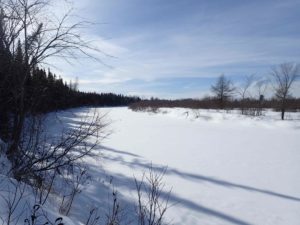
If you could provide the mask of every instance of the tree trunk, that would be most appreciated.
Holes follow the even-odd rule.
[[[284,96],[281,101],[281,119],[284,120],[286,105],[286,96]]]
[[[20,100],[16,99],[17,105],[18,103],[17,108],[15,113],[15,117],[13,129],[12,134],[12,142],[7,152],[7,156],[9,160],[13,163],[13,167],[18,167],[20,162],[19,162],[18,158],[19,154],[19,146],[23,129],[24,125],[25,117],[26,114],[25,109],[25,93],[26,89],[25,84],[26,78],[28,75],[27,69],[25,72],[25,76],[22,81],[21,83],[20,94]]]
[[[285,110],[283,107],[281,110],[281,119],[284,120]]]

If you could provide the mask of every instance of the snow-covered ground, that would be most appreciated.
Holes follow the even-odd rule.
[[[105,210],[105,203],[112,202],[110,195],[112,189],[118,190],[125,216],[129,221],[135,206],[134,200],[136,196],[134,178],[140,179],[143,173],[148,171],[150,167],[157,173],[164,171],[165,192],[161,198],[168,196],[168,191],[172,189],[169,199],[170,207],[167,212],[167,221],[172,224],[203,225],[224,225],[228,224],[245,225],[300,225],[300,149],[299,145],[300,131],[300,113],[287,113],[287,121],[281,121],[279,113],[269,111],[263,117],[257,118],[246,117],[235,111],[228,113],[211,110],[161,109],[159,113],[139,112],[134,112],[126,108],[97,108],[100,114],[107,114],[106,120],[112,122],[106,131],[112,134],[102,141],[102,145],[94,149],[101,152],[101,157],[88,157],[85,162],[90,166],[91,180],[76,198],[70,214],[70,218],[74,224],[83,224],[86,220],[89,210],[101,204]],[[57,117],[50,117],[48,127],[53,133],[58,132],[60,126],[68,126],[74,124],[89,111],[85,108],[59,112]],[[60,122],[55,122],[58,117]]]
[[[112,178],[114,187],[125,196],[127,208],[133,207],[130,199],[136,196],[133,176],[138,178],[152,166],[157,173],[168,167],[164,178],[166,192],[172,188],[170,199],[170,208],[167,213],[168,221],[174,224],[206,225],[229,224],[247,225],[251,224],[264,225],[295,225],[300,224],[300,150],[299,146],[300,130],[300,113],[289,113],[286,121],[280,121],[279,113],[269,112],[263,117],[257,118],[245,117],[234,111],[230,113],[204,110],[197,111],[182,109],[163,109],[157,114],[141,112],[134,112],[126,108],[106,109],[97,109],[101,113],[107,113],[112,122],[110,126],[112,133],[102,144],[102,157],[100,161],[89,159],[88,163],[93,167],[93,176],[99,176],[98,182],[92,182],[87,189],[77,200],[81,207],[85,198],[85,204],[90,204],[97,195],[103,196],[103,183],[100,178],[105,174]]]

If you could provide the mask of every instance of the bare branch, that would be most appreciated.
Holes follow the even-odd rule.
[[[275,96],[277,99],[281,101],[281,119],[284,120],[284,117],[286,105],[286,101],[290,96],[291,87],[296,80],[300,75],[300,66],[299,64],[291,63],[284,63],[276,67],[272,68],[271,75],[271,76],[273,83],[273,87],[275,92]]]

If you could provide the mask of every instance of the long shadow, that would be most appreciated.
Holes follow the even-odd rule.
[[[244,221],[241,219],[235,217],[201,205],[194,202],[193,201],[182,198],[171,193],[166,191],[162,191],[160,194],[161,199],[165,201],[169,201],[170,205],[174,204],[178,204],[188,209],[196,211],[212,217],[214,217],[223,221],[230,222],[228,223],[239,225],[251,225],[251,223]],[[129,177],[119,173],[115,174],[110,173],[109,175],[114,178],[113,179],[114,183],[115,184],[117,188],[123,188],[131,191],[135,191],[136,190],[135,185],[135,180],[133,177]],[[103,174],[99,176],[103,176],[107,175],[104,171],[100,172],[98,167],[91,167],[92,173]],[[130,207],[134,208],[135,206],[133,202],[129,202],[127,201],[126,203],[128,207]],[[150,188],[148,184],[144,184],[147,190]]]
[[[175,174],[184,178],[189,178],[199,180],[201,180],[223,186],[230,187],[238,188],[251,191],[257,192],[265,194],[282,198],[295,201],[300,201],[300,198],[279,193],[273,191],[267,190],[262,189],[235,183],[230,182],[214,178],[201,175],[194,174],[181,172],[175,169],[171,169],[170,172],[171,173]]]
[[[295,201],[300,201],[300,198],[287,195],[257,188],[226,181],[206,176],[184,172],[179,171],[173,168],[169,168],[165,171],[165,167],[143,162],[140,156],[132,153],[111,148],[104,146],[99,146],[98,150],[102,150],[116,154],[133,157],[135,159],[131,161],[126,161],[122,156],[114,157],[107,154],[103,154],[103,158],[107,160],[116,161],[122,164],[132,168],[136,167],[147,170],[151,167],[154,172],[158,172],[160,173],[164,171],[167,175],[175,175],[186,179],[209,182],[218,185],[227,187],[238,188],[250,191],[253,191],[277,197]],[[173,194],[169,194],[168,192],[163,192],[161,196],[165,200],[169,199],[171,203],[179,204],[187,208],[230,223],[238,225],[252,225],[248,222],[235,217],[204,206],[193,201],[186,199],[180,197]],[[135,190],[134,184],[135,182],[133,178],[120,174],[112,174],[108,174],[113,177],[115,182],[116,186],[120,188],[122,187],[131,190]],[[91,166],[92,173],[101,176],[108,176],[99,167],[95,166],[96,167]],[[62,122],[69,125],[65,126],[72,129],[72,122],[74,125],[74,120],[72,120],[72,116],[65,116]],[[101,199],[105,197],[99,190],[94,192],[98,192],[96,197],[98,197],[99,204],[101,204]],[[86,199],[86,201],[90,201],[94,198],[90,195],[90,199]],[[132,207],[134,203],[128,203]]]
[[[134,157],[140,158],[141,156],[139,155],[124,151],[118,150],[111,148],[101,145],[99,146],[101,149],[101,151],[107,151],[120,154],[125,155],[131,156]]]
[[[237,188],[241,189],[260,193],[285,199],[300,202],[300,198],[276,192],[269,190],[262,189],[245,185],[231,182],[215,178],[202,175],[178,171],[177,169],[171,168],[167,167],[169,168],[165,171],[166,174],[171,175],[176,175],[181,177],[185,179],[198,180],[212,183],[218,185],[224,186],[226,187]],[[115,161],[119,161],[120,163],[129,167],[139,167],[143,169],[146,169],[153,168],[151,169],[157,172],[163,172],[165,169],[165,167],[151,164],[152,163],[144,163],[140,161],[142,160],[136,159],[135,159],[131,161],[130,162],[125,160],[121,157],[115,157],[103,155],[104,158],[108,160]]]

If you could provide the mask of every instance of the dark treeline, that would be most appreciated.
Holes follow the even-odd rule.
[[[300,65],[293,63],[284,63],[276,67],[273,67],[270,74],[270,79],[258,79],[253,75],[244,77],[243,83],[238,86],[235,86],[232,81],[223,74],[219,76],[215,83],[211,85],[212,97],[208,97],[201,99],[164,100],[151,98],[151,100],[146,100],[131,104],[130,108],[134,110],[147,110],[148,107],[151,110],[155,110],[162,107],[179,107],[197,109],[240,109],[243,115],[260,116],[265,108],[273,109],[281,112],[281,119],[284,120],[285,111],[296,111],[300,109],[300,98],[296,98],[292,97],[292,87],[294,82],[299,78],[300,70]],[[266,91],[269,85],[272,85],[273,97],[266,100],[265,95]]]
[[[5,49],[5,45],[0,40],[0,137],[6,139],[15,123],[17,122],[15,116],[19,114],[20,105],[24,103],[24,107],[22,107],[27,114],[37,114],[76,107],[87,106],[126,106],[140,100],[138,97],[128,97],[123,95],[119,95],[111,93],[104,93],[100,94],[96,93],[89,93],[78,91],[76,83],[65,83],[62,78],[55,75],[50,70],[46,71],[37,67],[30,71],[30,76],[25,76],[26,70],[22,48],[20,43],[14,56],[9,51]],[[23,92],[25,96],[21,96]]]
[[[57,78],[57,76],[49,71],[47,73],[45,70],[37,69],[33,73],[28,82],[28,90],[31,90],[28,94],[28,101],[29,99],[28,110],[32,110],[32,113],[42,113],[64,109],[76,107],[87,106],[126,106],[132,103],[136,102],[140,100],[138,97],[130,97],[119,94],[110,93],[106,93],[84,92],[77,90],[77,84],[71,82],[68,84],[61,79],[63,78]],[[35,101],[31,101],[32,98]]]
[[[188,99],[170,100],[166,100],[154,98],[149,100],[144,100],[131,104],[130,108],[134,110],[143,110],[147,108],[151,108],[176,107],[180,108],[203,109],[221,109],[219,99],[211,97],[200,99]],[[261,109],[259,108],[273,109],[279,111],[281,106],[281,102],[275,99],[260,100],[252,99],[245,99],[243,100],[237,99],[231,100],[225,101],[223,109]],[[288,111],[295,111],[300,110],[300,98],[292,98],[287,100],[286,107]]]

